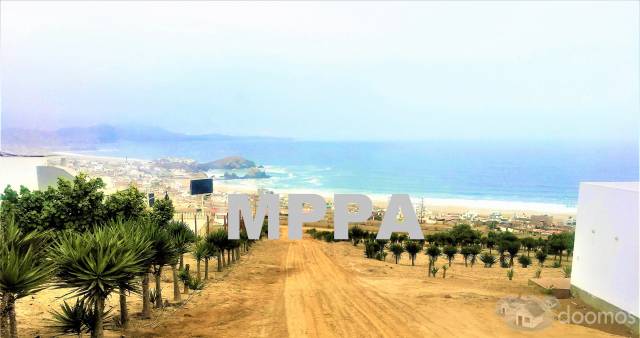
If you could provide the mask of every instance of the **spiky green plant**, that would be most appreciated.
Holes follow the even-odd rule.
[[[457,247],[452,245],[447,245],[449,246],[444,247],[443,252],[446,256],[447,257],[449,266],[451,266],[456,254],[458,251]]]
[[[16,300],[28,296],[45,288],[46,284],[55,269],[46,257],[48,248],[49,232],[23,232],[14,222],[10,221],[6,224],[2,224],[0,230],[0,293],[3,307],[0,312],[0,321],[2,328],[0,335],[13,338],[18,337],[18,333],[15,304]]]
[[[527,268],[530,264],[531,266],[531,261],[530,257],[523,254],[518,257],[518,262],[523,268]]]
[[[497,260],[495,256],[489,253],[484,253],[479,256],[481,262],[483,262],[485,268],[491,268],[493,264],[495,264]]]
[[[563,268],[564,277],[566,278],[570,278],[571,277],[572,267],[569,265],[565,266]]]
[[[403,252],[404,252],[404,248],[401,244],[397,243],[392,243],[389,247],[389,249],[392,253],[395,259],[395,263],[398,264],[399,261]]]
[[[514,269],[512,268],[507,271],[507,276],[509,280],[513,280],[511,279],[513,278],[515,273],[514,274]]]
[[[448,269],[448,265],[446,264],[442,266],[443,274],[443,279],[446,278],[446,272]]]
[[[201,279],[201,263],[205,258],[209,249],[206,242],[203,240],[201,240],[196,243],[195,248],[194,246],[193,256],[196,261],[196,275],[198,279]]]
[[[405,240],[404,247],[406,252],[407,252],[411,259],[412,266],[416,265],[415,264],[415,260],[417,255],[420,251],[422,247],[418,241],[410,240],[406,241]]]
[[[145,272],[145,265],[152,251],[147,248],[139,251],[134,250],[137,246],[130,243],[119,227],[101,227],[82,233],[67,232],[58,234],[51,250],[51,257],[55,264],[58,277],[57,286],[61,288],[73,288],[72,294],[84,298],[88,301],[96,315],[95,325],[90,328],[92,337],[102,337],[105,307],[105,300],[112,292],[118,289],[127,292],[138,292],[137,284],[134,279]]]
[[[542,269],[540,268],[538,268],[535,273],[534,276],[534,278],[539,279],[541,275],[542,271]]]
[[[218,260],[217,271],[221,272],[224,265],[225,265],[224,256],[224,251],[227,247],[229,241],[227,232],[223,228],[213,232],[207,235],[205,239],[206,243],[210,246],[211,250],[215,250],[218,254],[217,255]]]
[[[201,290],[204,288],[205,284],[205,282],[196,278],[190,278],[188,284],[189,282],[189,289],[194,290]]]
[[[425,250],[425,254],[430,257],[429,258],[429,262],[428,271],[432,272],[435,267],[435,263],[440,255],[441,251],[439,247],[435,245],[431,245]]]
[[[538,261],[540,266],[544,266],[544,262],[546,261],[547,257],[547,253],[541,250],[540,250],[536,252],[535,256]]]
[[[57,332],[65,334],[74,334],[80,337],[85,332],[90,332],[86,324],[87,307],[83,299],[78,298],[74,304],[70,305],[65,301],[60,306],[60,311],[53,310],[49,311],[53,318],[54,324],[49,326]]]
[[[478,245],[470,245],[469,248],[469,252],[471,259],[470,258],[471,267],[473,267],[476,261],[476,259],[478,255],[481,251],[481,247]]]
[[[439,270],[440,269],[434,266],[431,269],[431,273],[432,277],[434,277],[435,278],[437,273]]]
[[[179,257],[179,263],[171,264],[172,275],[173,279],[174,301],[181,301],[181,295],[178,280],[178,270],[184,268],[184,254],[189,252],[192,243],[196,242],[196,235],[184,222],[170,221],[166,227],[166,229],[173,244],[175,250]]]

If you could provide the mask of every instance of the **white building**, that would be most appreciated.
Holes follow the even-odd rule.
[[[621,310],[636,317],[636,326],[639,309],[638,295],[640,290],[639,281],[639,207],[639,182],[590,182],[580,184],[579,197],[577,211],[576,230],[571,281],[573,293],[601,311],[616,311]]]
[[[41,156],[19,156],[0,152],[0,195],[9,184],[16,191],[20,191],[20,186],[24,186],[31,190],[40,190],[45,189],[50,185],[56,184],[58,177],[73,179],[73,174],[66,169],[54,166],[47,165],[47,157]]]

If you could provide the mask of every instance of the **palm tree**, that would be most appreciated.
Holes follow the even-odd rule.
[[[428,271],[432,271],[435,267],[435,263],[437,259],[439,255],[440,257],[441,251],[439,247],[435,245],[431,245],[430,247],[426,249],[425,253],[429,256],[429,264]]]
[[[200,274],[201,261],[204,260],[208,250],[207,243],[202,240],[199,240],[196,244],[195,249],[194,247],[193,255],[196,261],[196,275],[198,280],[201,280],[201,272]]]
[[[406,251],[409,255],[411,259],[412,266],[414,266],[416,256],[419,251],[420,253],[421,247],[418,241],[410,240],[405,242],[404,246]]]
[[[512,267],[514,263],[514,259],[518,253],[521,245],[519,241],[513,241],[508,244],[507,250],[509,253],[510,257],[510,261],[509,265]]]
[[[18,338],[18,333],[15,304],[16,300],[30,295],[44,289],[47,282],[53,271],[53,266],[46,257],[49,233],[41,232],[33,232],[25,233],[12,221],[0,228],[0,293],[2,301],[0,320],[0,336]]]
[[[484,267],[486,268],[490,268],[496,262],[496,258],[494,255],[485,253],[480,255],[480,260],[484,263]]]
[[[365,232],[362,228],[356,225],[350,229],[349,230],[349,237],[351,240],[354,246],[357,246],[359,242],[363,239]]]
[[[487,237],[486,243],[485,244],[486,246],[489,250],[489,254],[493,253],[492,252],[492,250],[495,246],[495,239],[492,237]]]
[[[535,255],[541,267],[544,263],[547,257],[547,256],[546,252],[542,251],[543,250],[538,250]]]
[[[137,221],[130,221],[124,222],[116,221],[108,224],[107,227],[115,227],[112,229],[114,236],[120,236],[120,239],[128,245],[133,252],[140,252],[143,256],[147,258],[142,264],[144,268],[149,265],[153,252],[150,243],[150,239],[147,232],[144,229]],[[125,283],[119,287],[120,317],[120,323],[123,328],[127,327],[129,320],[128,309],[126,301],[128,285],[129,281],[122,281]],[[138,277],[145,275],[144,269],[143,272]]]
[[[455,256],[455,255],[458,251],[457,247],[452,245],[448,245],[443,249],[443,253],[447,256],[449,266],[452,266],[452,261],[454,260]]]
[[[463,257],[465,265],[466,268],[467,266],[469,257],[471,256],[471,250],[469,246],[465,246],[461,248],[460,252]]]
[[[402,245],[398,243],[392,243],[389,247],[389,249],[392,253],[395,259],[395,263],[398,264],[399,258],[400,260],[402,254],[404,251],[404,249]]]
[[[183,222],[172,221],[167,225],[166,229],[170,236],[176,251],[179,255],[179,269],[182,270],[184,266],[184,260],[183,258],[185,253],[189,252],[190,244],[195,242],[196,237],[193,231]],[[174,289],[174,301],[180,301],[181,299],[180,287],[178,277],[178,268],[176,263],[171,265]]]
[[[224,265],[224,251],[227,246],[228,238],[227,231],[220,229],[207,235],[206,239],[205,239],[208,244],[218,252],[218,260],[217,271],[221,272]]]
[[[93,309],[95,319],[91,328],[91,337],[103,337],[103,330],[105,303],[106,298],[114,291],[118,289],[133,292],[138,291],[134,279],[145,272],[145,265],[152,251],[148,248],[138,251],[132,250],[137,245],[132,245],[126,237],[120,233],[120,227],[104,227],[81,233],[61,233],[53,244],[51,257],[55,264],[59,279],[57,283],[59,288],[75,288],[74,294],[87,300]]]
[[[151,225],[156,228],[151,238],[152,246],[154,250],[154,254],[151,259],[152,265],[152,269],[155,280],[156,291],[157,295],[155,305],[156,308],[163,308],[161,282],[162,269],[166,265],[176,265],[179,259],[179,253],[175,246],[174,242],[166,230],[158,227],[156,224]]]
[[[473,267],[476,261],[476,258],[479,253],[480,255],[481,249],[482,248],[478,245],[472,245],[470,246],[469,247],[469,253],[471,257],[471,267]]]

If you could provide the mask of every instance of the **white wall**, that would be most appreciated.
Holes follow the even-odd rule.
[[[31,190],[38,190],[38,185],[37,166],[41,166],[46,164],[46,158],[42,157],[0,157],[0,194],[3,193],[6,186],[10,184],[15,191],[19,191],[21,185],[23,185]]]
[[[639,280],[639,230],[638,205],[639,201],[638,182],[625,182],[605,183],[607,182],[580,183],[574,254],[571,284],[637,317],[639,310],[638,295],[640,291]]]

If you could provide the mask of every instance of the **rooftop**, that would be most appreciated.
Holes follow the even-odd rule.
[[[640,182],[582,182],[581,184],[597,186],[609,188],[613,189],[626,190],[630,191],[639,192],[639,190]]]

